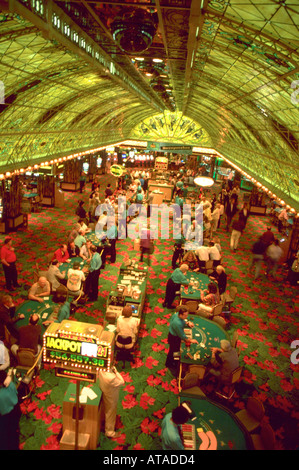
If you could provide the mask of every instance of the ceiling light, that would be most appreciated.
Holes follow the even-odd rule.
[[[154,57],[153,62],[158,63],[160,63],[164,61],[161,59],[155,58]]]
[[[135,57],[134,59],[137,61],[144,61],[144,58],[142,57]]]
[[[208,177],[205,177],[199,176],[195,178],[194,179],[194,183],[199,186],[204,187],[209,187],[213,185],[214,184],[214,180],[212,178]]]

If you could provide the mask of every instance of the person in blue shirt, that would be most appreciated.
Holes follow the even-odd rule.
[[[172,305],[176,295],[176,292],[180,290],[181,284],[188,285],[191,283],[186,276],[186,274],[189,268],[187,264],[182,264],[180,267],[175,269],[171,275],[170,279],[167,282],[166,287],[165,298],[162,306],[171,309],[176,307]]]
[[[177,310],[171,318],[169,328],[168,339],[169,349],[165,365],[170,369],[175,371],[177,366],[177,362],[174,358],[176,353],[180,352],[181,341],[192,343],[199,343],[196,339],[191,338],[191,339],[188,338],[184,330],[186,327],[191,328],[195,327],[193,323],[187,320],[189,312],[187,307],[183,305],[180,305]]]
[[[88,277],[87,275],[84,292],[88,295],[89,300],[94,301],[98,300],[98,286],[99,280],[100,270],[102,266],[102,262],[101,255],[97,251],[97,249],[93,244],[91,248],[92,256],[90,263]]]
[[[189,413],[185,407],[181,405],[173,410],[171,413],[166,414],[162,422],[162,430],[161,434],[162,446],[163,450],[184,450],[184,446],[182,438],[182,434],[180,426],[186,423],[190,418]]]

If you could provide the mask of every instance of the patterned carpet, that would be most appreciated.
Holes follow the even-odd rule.
[[[268,280],[262,270],[263,276],[256,281],[247,272],[251,257],[250,248],[259,235],[264,232],[268,223],[267,217],[251,216],[236,252],[231,252],[229,245],[229,235],[221,227],[218,232],[224,256],[223,264],[229,277],[228,286],[237,285],[238,295],[233,307],[229,333],[231,337],[236,329],[239,335],[238,344],[241,348],[241,362],[244,366],[243,380],[237,385],[235,396],[227,406],[235,412],[245,407],[247,398],[253,396],[262,401],[266,412],[265,420],[275,429],[277,450],[292,450],[298,448],[298,408],[299,366],[291,363],[291,341],[298,339],[298,290],[286,283],[287,268],[280,265],[277,281]],[[166,283],[171,273],[172,240],[157,240],[149,274],[147,295],[138,343],[138,349],[133,363],[121,371],[126,384],[121,392],[118,408],[117,428],[120,432],[120,437],[112,441],[101,434],[98,448],[104,450],[161,450],[161,422],[164,415],[177,405],[178,395],[177,381],[164,365],[168,348],[167,339],[169,320],[173,312],[162,307]],[[27,288],[33,281],[33,271],[36,261],[42,268],[46,266],[45,253],[56,248],[65,240],[76,219],[74,214],[78,199],[83,198],[87,203],[90,185],[84,194],[66,192],[64,208],[42,208],[40,213],[29,215],[29,224],[27,230],[19,229],[12,236],[18,259],[19,281],[24,288],[13,294],[16,304],[22,303],[27,295]],[[62,424],[62,407],[63,397],[69,383],[67,379],[58,379],[53,370],[42,368],[40,375],[36,380],[35,394],[22,404],[20,447],[27,450],[59,449]],[[117,262],[112,265],[107,264],[100,277],[99,298],[97,302],[84,305],[76,313],[76,320],[103,324],[106,301],[109,291],[116,281],[119,268],[125,256],[138,258],[138,254],[134,252],[132,239],[117,241]],[[209,384],[205,386],[205,393],[214,400],[213,388]],[[109,177],[103,177],[101,184],[101,194],[105,188]],[[0,284],[4,285],[4,276],[1,272]]]

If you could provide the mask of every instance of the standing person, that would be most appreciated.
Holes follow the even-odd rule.
[[[180,426],[186,423],[190,418],[189,412],[184,406],[180,405],[174,409],[171,413],[166,414],[162,422],[162,433],[161,431],[162,446],[163,450],[184,450],[184,444],[181,437],[182,433],[181,434]]]
[[[16,256],[14,248],[12,246],[12,240],[10,237],[6,237],[3,245],[1,248],[0,255],[6,281],[6,290],[12,291],[19,287],[18,280],[18,275],[16,265]]]
[[[245,230],[245,229],[249,215],[249,210],[248,205],[245,201],[243,205],[243,206],[240,210],[238,215],[240,220],[243,222],[244,226],[243,230]]]
[[[80,193],[82,193],[84,191],[86,183],[86,176],[84,172],[82,172],[80,178],[79,182],[80,184]]]
[[[25,318],[24,314],[19,314],[15,317],[15,306],[11,296],[5,293],[0,300],[0,340],[3,341],[5,340],[5,326],[9,332],[14,338],[18,339],[18,331],[14,324],[19,320]]]
[[[252,259],[251,264],[249,268],[249,273],[254,266],[255,266],[255,271],[254,278],[255,280],[259,278],[263,259],[264,259],[265,248],[265,244],[263,242],[261,237],[257,242],[255,242],[252,248]]]
[[[242,220],[238,219],[232,222],[232,229],[230,241],[230,246],[231,250],[236,251],[239,243],[240,238],[244,229],[244,223]]]
[[[166,362],[165,366],[175,371],[177,362],[174,358],[174,355],[180,351],[181,341],[192,343],[198,343],[197,340],[188,338],[184,330],[186,327],[191,328],[195,327],[193,323],[187,320],[189,312],[187,306],[180,305],[170,320],[168,338],[169,350],[167,356]]]
[[[217,203],[214,210],[212,211],[211,216],[211,231],[210,236],[212,237],[213,235],[216,231],[217,230],[220,216],[220,211],[221,205],[218,203]]]
[[[282,249],[279,245],[279,240],[275,239],[273,243],[267,248],[266,253],[267,272],[267,276],[268,276],[272,275],[274,279],[276,277],[275,276],[278,266],[279,261],[281,258],[283,254],[283,250]]]
[[[171,309],[176,307],[172,305],[176,295],[176,292],[180,290],[181,284],[185,285],[189,285],[191,283],[186,276],[186,274],[189,269],[188,264],[182,264],[180,267],[175,269],[171,275],[170,279],[167,282],[166,287],[165,298],[162,306]]]
[[[229,231],[231,223],[233,218],[237,212],[237,204],[235,195],[232,195],[225,209],[226,219],[226,230]]]
[[[0,450],[19,450],[19,422],[21,414],[18,399],[18,393],[15,385],[12,381],[11,377],[7,372],[2,370],[0,373]]]
[[[226,290],[227,284],[227,275],[223,266],[222,265],[218,265],[215,270],[210,276],[209,274],[210,279],[216,282],[218,286],[219,295],[221,296]]]
[[[115,263],[116,259],[116,245],[118,234],[118,232],[115,218],[109,216],[107,220],[107,239],[109,240],[110,248],[110,262],[111,264]]]
[[[102,260],[100,255],[97,251],[97,249],[94,245],[91,247],[92,257],[90,263],[89,272],[86,279],[85,288],[85,292],[88,296],[89,300],[94,301],[98,300],[98,287],[100,271],[102,264]]]
[[[152,252],[153,248],[153,242],[151,239],[151,234],[149,229],[144,229],[146,230],[142,230],[141,234],[140,243],[140,262],[143,262],[143,255],[145,254],[149,255],[147,257],[147,263],[149,267],[151,263],[150,256]]]
[[[98,378],[100,389],[102,390],[102,394],[100,406],[100,410],[101,422],[105,421],[105,435],[110,438],[114,438],[118,437],[118,433],[115,432],[115,428],[117,412],[117,407],[119,396],[120,389],[125,383],[123,378],[120,373],[116,369],[114,365],[109,372],[101,370],[98,371]]]

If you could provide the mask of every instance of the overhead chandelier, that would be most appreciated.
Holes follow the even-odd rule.
[[[113,38],[116,42],[125,52],[130,54],[141,53],[150,47],[156,32],[158,24],[157,15],[150,13],[146,10],[141,8],[133,9],[135,8],[129,8],[124,10],[122,14],[116,16],[110,26]]]

